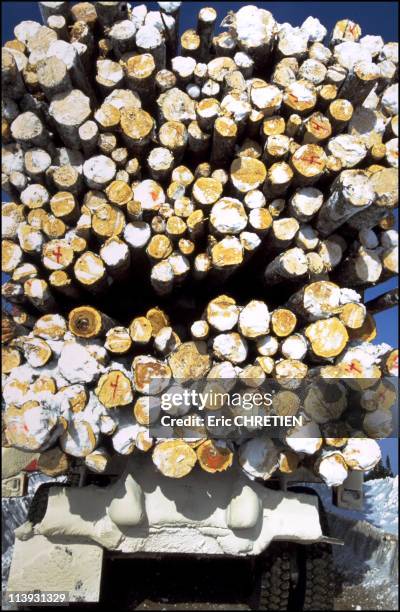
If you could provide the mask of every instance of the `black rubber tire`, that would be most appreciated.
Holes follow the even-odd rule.
[[[333,560],[332,544],[317,543],[316,544],[302,545],[298,548],[298,556],[299,578],[298,584],[291,597],[291,609],[307,611],[316,610],[334,610],[335,571]],[[327,515],[324,508],[321,500],[316,492],[311,488],[303,486],[297,486],[289,489],[294,492],[311,494],[318,497],[319,514],[323,534],[329,536],[330,532]]]
[[[290,553],[287,547],[281,542],[271,546],[267,554],[261,561],[259,580],[259,592],[257,610],[288,610],[289,600],[291,589],[291,566]]]
[[[304,588],[304,598],[303,611],[318,610],[334,610],[334,595],[335,581],[332,549],[331,545],[325,544],[315,544],[305,547],[305,565]]]

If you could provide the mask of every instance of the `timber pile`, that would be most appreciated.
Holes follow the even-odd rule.
[[[365,307],[362,291],[397,274],[398,236],[393,212],[398,202],[398,157],[397,44],[362,35],[359,25],[345,19],[337,23],[330,37],[318,19],[309,17],[300,28],[277,23],[270,12],[249,5],[224,17],[222,34],[215,34],[217,12],[208,6],[199,11],[196,27],[179,34],[179,2],[159,2],[159,12],[124,2],[39,2],[44,24],[22,20],[2,49],[2,186],[12,200],[2,204],[2,271],[10,277],[1,290],[12,307],[3,322],[3,384],[5,443],[43,454],[43,470],[68,469],[70,456],[82,459],[90,470],[104,472],[113,453],[150,451],[155,464],[165,476],[182,477],[197,463],[210,473],[229,468],[236,456],[249,477],[269,478],[274,472],[293,472],[300,463],[312,468],[330,485],[341,484],[349,469],[370,469],[380,457],[375,438],[390,434],[393,389],[383,377],[397,375],[397,352],[386,345],[371,345],[376,333],[372,314],[397,303],[393,294]],[[271,414],[302,414],[310,421],[300,436],[296,430],[280,442],[241,431],[234,441],[225,439],[217,427],[195,442],[150,437],[148,425],[157,423],[161,414],[159,395],[177,379],[189,381],[194,375],[230,385],[246,381],[256,389],[270,379],[281,385]],[[177,327],[154,303],[180,292],[189,297],[228,283],[241,287],[244,300],[217,294],[197,317],[191,309]],[[153,295],[143,316],[139,297],[132,302],[131,318],[113,317],[119,306],[99,308],[118,287],[131,289],[132,285]],[[364,383],[359,418],[346,417],[355,378]],[[301,403],[293,381],[299,379],[312,385]],[[262,281],[268,301],[253,299]],[[155,394],[150,380],[160,383]]]
[[[299,28],[277,24],[269,12],[249,6],[227,16],[223,24],[229,31],[213,37],[217,11],[205,7],[199,12],[196,29],[184,31],[177,46],[179,3],[160,3],[160,11],[148,11],[144,4],[131,9],[126,3],[78,3],[71,8],[65,3],[40,3],[45,25],[25,20],[15,28],[15,40],[5,42],[2,54],[2,118],[3,148],[2,185],[14,200],[3,207],[3,271],[12,277],[3,290],[9,299],[27,299],[44,312],[52,311],[57,295],[79,300],[82,293],[105,294],[113,282],[126,281],[136,271],[160,295],[165,295],[188,279],[205,279],[218,283],[245,265],[256,252],[267,267],[267,283],[291,282],[333,274],[346,279],[344,284],[364,288],[397,273],[397,243],[391,213],[397,202],[397,59],[393,43],[384,44],[380,37],[362,36],[358,25],[345,20],[337,24],[327,47],[322,44],[327,30],[312,17]]]
[[[219,295],[208,303],[201,318],[192,322],[189,335],[181,337],[173,327],[166,313],[158,308],[151,308],[144,315],[135,317],[124,327],[91,306],[81,306],[70,311],[67,319],[58,314],[46,314],[18,326],[12,318],[5,317],[7,340],[3,348],[4,443],[29,451],[42,453],[40,464],[48,470],[56,451],[59,460],[53,470],[67,469],[71,458],[80,458],[94,472],[105,472],[112,454],[130,455],[136,449],[150,453],[157,468],[166,476],[178,478],[190,472],[197,461],[204,470],[214,473],[229,468],[236,453],[240,464],[249,476],[267,479],[276,471],[291,473],[301,464],[313,470],[329,485],[340,485],[350,469],[371,469],[379,459],[380,451],[375,439],[390,435],[394,426],[391,411],[396,400],[396,389],[386,376],[396,374],[398,355],[388,344],[375,345],[364,338],[372,337],[373,320],[366,325],[368,314],[357,293],[327,281],[308,284],[293,296],[287,306],[270,311],[265,301],[253,300],[241,306],[228,295]],[[272,439],[265,429],[250,424],[233,421],[236,416],[250,414],[245,406],[214,394],[224,392],[246,395],[247,406],[253,394],[271,392],[271,382],[276,388],[259,414],[275,416],[303,416],[303,426],[287,430],[281,439]],[[162,415],[194,417],[200,413],[190,401],[163,401],[163,392],[182,394],[185,387],[194,381],[202,381],[206,413],[225,417],[227,425],[220,425],[215,421],[194,422],[160,426]],[[356,343],[350,341],[353,332],[359,338]]]

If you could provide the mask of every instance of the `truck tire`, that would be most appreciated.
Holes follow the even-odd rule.
[[[305,565],[304,588],[304,600],[303,611],[318,610],[333,610],[334,602],[334,573],[332,547],[327,544],[314,544],[305,547]]]
[[[285,549],[284,544],[280,544],[271,546],[266,556],[262,559],[259,577],[257,610],[288,610],[289,600],[291,589],[291,563],[289,550]]]
[[[316,544],[302,545],[298,548],[299,558],[298,556],[299,578],[298,583],[294,591],[291,599],[292,609],[299,609],[298,605],[302,603],[302,611],[321,610],[333,610],[334,606],[335,573],[332,548],[331,544],[317,543]],[[291,491],[316,495],[318,499],[319,513],[321,525],[324,535],[330,535],[327,515],[320,498],[313,489],[302,486],[298,486],[290,489]]]

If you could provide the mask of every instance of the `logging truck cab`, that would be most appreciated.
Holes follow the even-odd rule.
[[[330,537],[327,518],[316,491],[304,485],[318,480],[303,469],[281,478],[260,482],[248,479],[236,464],[223,473],[211,474],[195,468],[184,480],[164,477],[142,453],[126,458],[120,458],[102,475],[92,480],[84,468],[71,472],[68,483],[46,483],[38,488],[31,503],[27,521],[17,529],[7,592],[36,590],[68,593],[69,602],[99,602],[105,559],[149,557],[207,557],[215,559],[247,558],[252,565],[255,588],[255,608],[260,609],[286,609],[296,600],[296,609],[332,609],[333,587],[332,545],[341,545],[341,541]],[[348,507],[360,507],[363,475],[352,471],[352,476],[335,491],[335,504]]]

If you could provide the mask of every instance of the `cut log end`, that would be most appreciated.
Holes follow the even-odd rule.
[[[165,476],[172,478],[182,478],[191,472],[197,460],[196,452],[187,443],[182,440],[170,440],[158,443],[154,448],[152,456],[153,462],[159,471]]]
[[[229,449],[229,448],[221,443],[216,442],[212,440],[208,440],[199,445],[196,452],[199,463],[202,469],[208,472],[213,473],[225,471],[232,465],[233,457],[233,453]]]

